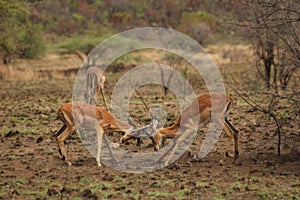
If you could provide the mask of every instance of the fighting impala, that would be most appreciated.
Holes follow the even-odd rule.
[[[109,112],[102,108],[79,102],[70,102],[62,105],[58,110],[58,115],[60,119],[64,124],[56,133],[57,140],[59,148],[59,152],[62,159],[70,166],[72,165],[67,156],[67,151],[65,147],[64,142],[71,134],[80,128],[83,128],[90,131],[96,131],[97,137],[97,155],[96,160],[99,167],[101,166],[100,159],[102,141],[103,133],[119,132],[123,132],[128,133],[132,130],[132,127],[126,123],[116,119],[112,116]]]
[[[176,134],[180,132],[185,129],[190,129],[193,127],[189,127],[191,123],[189,123],[191,118],[193,118],[198,115],[200,117],[199,121],[199,125],[202,125],[209,121],[212,117],[225,132],[229,136],[229,140],[227,141],[226,150],[224,154],[219,163],[222,166],[227,156],[234,157],[234,161],[236,160],[239,154],[238,149],[238,130],[230,123],[226,117],[226,114],[232,102],[230,98],[221,93],[206,93],[197,97],[197,99],[187,108],[183,112],[178,118],[175,124],[171,126],[159,129],[154,136],[154,140],[153,142],[154,148],[157,152],[165,139],[170,138],[175,138]],[[120,142],[124,142],[132,138],[132,135],[126,134],[121,138]],[[233,140],[234,146],[234,155],[229,153],[229,149],[231,144],[231,140]],[[214,105],[212,108],[212,104]],[[178,130],[181,129],[181,131]]]
[[[101,93],[106,109],[109,110],[108,107],[105,97],[104,89],[105,77],[103,74],[104,72],[98,67],[94,67],[96,66],[88,68],[87,73],[87,81],[86,88],[85,99],[88,104],[94,105],[96,101],[97,96]]]
[[[177,120],[176,123],[171,126],[159,129],[154,138],[154,148],[156,151],[159,150],[161,143],[167,138],[174,138],[179,129],[187,129],[192,127],[185,127],[185,125],[189,126],[190,123],[188,123],[189,119],[194,117],[199,114],[200,115],[199,124],[200,126],[204,124],[213,118],[229,137],[229,139],[227,142],[226,149],[223,156],[219,162],[220,165],[223,165],[225,160],[227,156],[234,157],[233,162],[236,160],[239,154],[238,149],[238,131],[229,121],[226,116],[226,114],[232,102],[230,98],[221,93],[207,93],[199,96],[197,98],[188,108],[184,110]],[[234,155],[229,153],[230,146],[232,139],[234,144]],[[197,103],[198,105],[198,111],[197,108]]]
[[[98,166],[101,166],[100,159],[102,141],[103,133],[120,132],[124,132],[125,134],[120,140],[121,143],[133,138],[145,137],[145,134],[140,134],[139,131],[144,131],[147,137],[152,137],[151,129],[154,132],[154,137],[153,142],[154,148],[157,152],[161,145],[162,141],[168,138],[175,138],[176,134],[181,132],[185,129],[192,129],[190,120],[200,114],[199,125],[203,125],[212,118],[213,118],[229,137],[224,154],[219,163],[223,165],[226,157],[230,156],[234,157],[234,161],[236,160],[239,154],[238,149],[238,131],[227,119],[226,114],[232,102],[230,98],[221,93],[207,93],[197,97],[197,99],[187,108],[183,112],[179,117],[174,125],[156,130],[154,120],[151,125],[145,127],[150,129],[150,132],[145,130],[145,128],[135,129],[130,125],[122,121],[115,119],[109,112],[102,108],[79,102],[66,103],[61,106],[58,111],[58,116],[64,124],[56,133],[57,140],[61,157],[70,167],[71,163],[68,159],[67,152],[63,142],[74,132],[80,128],[96,131],[97,135],[97,155],[96,159]],[[234,144],[234,155],[229,154],[229,150],[232,139]]]

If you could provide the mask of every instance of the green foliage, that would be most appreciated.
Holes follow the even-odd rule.
[[[79,51],[83,52],[87,54],[94,48],[108,37],[109,37],[110,34],[108,33],[107,35],[103,35],[98,37],[94,36],[86,35],[76,35],[71,38],[69,38],[63,42],[59,44],[60,53],[65,54],[69,53],[73,53],[77,51]]]
[[[82,15],[77,13],[73,13],[72,16],[76,21],[81,21],[85,20],[85,17]]]
[[[45,53],[46,47],[45,42],[43,37],[42,26],[40,25],[32,25],[31,29],[27,31],[24,37],[24,43],[26,43],[27,44],[23,51],[22,57],[29,58],[37,58],[41,56]]]
[[[71,38],[69,38],[63,42],[59,44],[60,53],[64,54],[65,53],[73,53],[77,51],[79,51],[83,52],[87,54],[94,48],[113,34],[110,31],[105,33],[99,34],[96,36],[93,34],[76,35]],[[140,48],[140,43],[136,40],[131,38],[127,38],[119,35],[114,35],[112,40],[110,40],[108,45],[113,49],[118,48],[119,48],[121,43],[124,46],[131,46],[136,48]],[[126,56],[122,58],[125,59],[130,59],[130,57],[126,57]]]
[[[121,21],[119,22],[129,22],[127,21],[131,20],[132,16],[132,14],[128,12],[116,12],[115,11],[114,16],[120,18]]]
[[[136,13],[136,17],[138,21],[139,20],[142,19],[145,15],[145,11],[148,5],[146,4],[149,2],[138,1],[140,0],[133,0],[135,1],[131,1],[132,6],[131,4],[131,6],[134,14],[135,13]]]
[[[199,12],[183,12],[182,14],[182,18],[181,20],[182,24],[187,23],[191,24],[204,23],[206,24],[211,28],[215,26],[216,22],[215,16],[206,12],[202,11],[197,11]]]
[[[8,62],[11,57],[27,57],[33,58],[38,56],[45,48],[42,38],[41,27],[37,26],[33,26],[29,20],[29,13],[26,7],[25,3],[17,1],[11,0],[5,1],[0,1],[0,48],[0,54],[1,58],[4,62]]]
[[[24,8],[24,4],[16,1],[9,0],[7,1],[0,1],[0,29],[1,30],[0,35],[1,40],[0,43],[0,50],[2,59],[5,59],[11,55],[15,54],[19,54],[20,49],[24,49],[25,45],[22,41],[22,39],[25,35],[25,31],[28,27],[28,13]]]
[[[212,28],[215,27],[216,23],[216,17],[213,15],[203,11],[203,12],[200,11],[196,12],[183,12],[180,24],[177,29],[181,31],[186,34],[187,34],[198,42],[198,43],[203,44],[212,42],[214,39],[212,33]]]
[[[162,60],[166,61],[169,66],[174,66],[172,67],[179,65],[181,65],[183,61],[183,58],[175,54],[171,53],[167,53],[169,52],[165,53],[162,56]]]
[[[101,7],[101,2],[102,4],[101,0],[95,0],[94,3],[95,6],[97,7]]]

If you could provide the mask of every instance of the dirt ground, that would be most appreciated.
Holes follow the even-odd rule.
[[[239,144],[240,150],[240,156],[234,165],[229,157],[223,166],[218,165],[225,142],[226,137],[221,138],[210,153],[204,158],[200,160],[194,160],[193,154],[200,145],[205,127],[199,131],[198,135],[189,150],[174,163],[157,171],[145,173],[127,173],[105,166],[98,168],[94,157],[86,150],[76,133],[67,142],[68,150],[73,166],[69,167],[58,157],[58,148],[54,135],[63,123],[57,119],[57,110],[60,105],[71,100],[76,67],[80,66],[80,60],[73,56],[54,57],[50,56],[43,59],[32,61],[18,61],[9,68],[1,65],[2,73],[0,96],[1,101],[0,108],[0,199],[300,199],[300,124],[292,123],[285,128],[282,133],[281,156],[277,157],[277,138],[272,120],[259,113],[254,112],[228,87],[227,92],[235,102],[227,116],[240,132]],[[136,118],[142,121],[144,116],[142,104],[136,97],[131,102],[136,109],[132,111]],[[105,90],[110,91],[120,74],[108,72]],[[141,147],[137,147],[134,140],[128,143],[125,148],[137,151],[149,148],[150,140],[145,140]],[[176,100],[173,99],[175,107],[168,108],[168,124],[175,122],[177,114]],[[159,98],[161,102],[172,101],[172,95],[165,97],[159,91],[154,92],[157,98],[149,98],[150,103],[155,103]],[[115,134],[109,138],[118,141],[121,135]],[[141,91],[143,96],[151,95],[146,89]],[[15,74],[15,78],[8,78],[9,71]],[[198,88],[199,94],[206,88]],[[32,70],[27,71],[28,65]]]

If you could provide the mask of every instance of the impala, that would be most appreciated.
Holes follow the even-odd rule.
[[[58,115],[60,119],[64,124],[56,133],[57,140],[59,148],[59,153],[62,159],[70,166],[72,165],[67,156],[67,151],[65,147],[64,142],[72,133],[81,128],[88,130],[96,131],[97,135],[97,155],[96,160],[99,167],[101,166],[100,159],[102,141],[103,133],[120,132],[124,132],[126,133],[132,131],[132,127],[126,123],[116,119],[107,111],[99,107],[90,105],[85,103],[77,102],[70,102],[62,105],[58,110]]]
[[[93,105],[96,101],[96,97],[101,93],[105,106],[108,110],[108,106],[105,98],[104,89],[105,77],[103,74],[104,72],[98,67],[90,67],[87,72],[87,81],[85,97],[87,103]]]
[[[229,137],[229,140],[227,141],[226,150],[223,156],[219,162],[220,165],[223,165],[225,160],[227,156],[234,157],[233,161],[234,163],[239,154],[238,149],[238,130],[230,123],[226,117],[226,114],[232,102],[230,98],[221,93],[206,93],[197,97],[197,99],[186,109],[182,113],[177,120],[176,123],[171,126],[159,129],[154,137],[154,148],[157,152],[160,147],[162,142],[167,138],[174,138],[179,129],[180,128],[187,129],[192,127],[188,127],[190,123],[189,124],[190,119],[198,115],[200,116],[199,125],[202,125],[209,121],[212,117]],[[234,155],[229,154],[229,150],[232,139],[234,144]],[[198,105],[198,111],[197,108],[197,103]],[[213,111],[212,108],[212,103],[213,105]]]

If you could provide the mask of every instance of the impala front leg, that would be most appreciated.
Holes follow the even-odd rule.
[[[153,141],[154,151],[158,151],[159,150],[163,140],[164,140],[162,137],[162,136],[159,132],[157,133],[156,134],[153,138],[152,143]]]
[[[99,168],[100,166],[101,168],[101,162],[100,158],[101,154],[102,141],[103,135],[103,130],[101,128],[97,128],[97,145],[98,147],[96,160]]]

